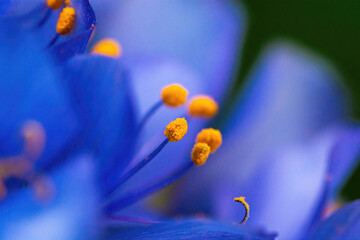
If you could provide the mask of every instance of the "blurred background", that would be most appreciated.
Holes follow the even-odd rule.
[[[274,38],[279,38],[284,37],[289,38],[316,52],[333,63],[342,76],[347,89],[349,92],[353,109],[353,115],[357,122],[360,118],[360,61],[358,60],[360,53],[360,0],[241,0],[248,12],[248,28],[244,46],[242,50],[240,68],[238,69],[236,85],[228,99],[229,102],[234,98],[241,88],[245,78],[263,46]],[[343,189],[342,194],[345,200],[352,200],[360,197],[360,167],[359,165]]]

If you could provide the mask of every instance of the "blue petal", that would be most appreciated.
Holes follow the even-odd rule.
[[[241,216],[239,206],[232,202],[232,198],[239,195],[245,195],[252,209],[249,224],[263,224],[279,232],[281,237],[288,239],[296,239],[310,219],[320,197],[330,152],[334,143],[339,137],[342,127],[329,128],[344,118],[344,99],[336,82],[336,76],[330,67],[317,58],[301,49],[286,43],[280,43],[270,46],[250,77],[248,86],[224,132],[224,144],[208,164],[189,177],[176,193],[175,201],[177,210],[188,212],[203,211],[231,221]],[[203,204],[202,209],[195,205],[199,203]]]
[[[326,174],[323,181],[323,191],[322,195],[319,200],[317,209],[309,225],[311,226],[315,225],[321,218],[327,207],[327,203],[336,198],[336,195],[339,188],[345,183],[347,178],[356,165],[358,161],[358,157],[360,154],[360,127],[352,127],[345,131],[340,133],[337,140],[333,145],[332,149],[328,157],[329,159]]]
[[[88,42],[93,32],[95,25],[96,20],[95,15],[90,5],[88,0],[71,0],[72,6],[76,12],[76,24],[70,35],[65,37],[62,37],[63,39],[54,45],[50,50],[54,55],[58,63],[61,63],[67,60],[76,55],[80,55],[84,53],[87,47]]]
[[[110,239],[150,239],[148,240],[157,239],[232,239],[256,239],[260,240],[262,239],[266,240],[275,239],[276,234],[269,234],[257,229],[252,229],[238,224],[234,225],[230,225],[219,222],[208,220],[204,220],[184,219],[165,223],[155,224],[148,226],[143,226],[127,229],[121,229],[121,232]]]
[[[321,222],[316,228],[306,239],[311,240],[322,240],[320,239],[326,240],[331,239],[335,240],[338,239],[345,240],[360,239],[360,201],[358,200],[351,203],[341,208],[334,213],[329,217]]]
[[[201,82],[206,88],[206,93],[212,94],[218,100],[222,99],[231,82],[233,72],[235,67],[239,44],[242,40],[245,28],[245,22],[243,10],[237,5],[233,4],[229,1],[219,0],[212,1],[198,0],[191,1],[175,0],[171,1],[163,0],[155,0],[151,1],[141,0],[109,1],[107,5],[101,0],[93,0],[92,4],[97,13],[98,25],[95,38],[111,37],[119,40],[123,48],[123,55],[124,59],[145,55],[166,57],[187,65],[187,66],[200,74]]]
[[[18,154],[22,152],[23,141],[20,132],[23,124],[28,120],[35,120],[42,124],[46,132],[46,142],[45,151],[40,160],[37,161],[38,166],[48,163],[51,159],[75,133],[77,129],[77,122],[74,114],[72,111],[59,83],[58,73],[55,67],[51,64],[51,60],[37,43],[35,38],[28,34],[8,20],[7,22],[0,22],[1,27],[0,40],[0,66],[7,66],[0,69],[0,122],[1,126],[0,131],[0,140],[1,142],[0,153],[2,157]]]
[[[31,0],[27,1],[19,0],[14,0],[11,4],[10,10],[7,12],[6,17],[13,18],[27,28],[27,30],[33,32],[39,36],[38,40],[44,48],[49,48],[52,39],[58,35],[56,32],[56,27],[60,12],[62,8],[55,11],[49,8],[46,4],[44,0]],[[53,55],[57,63],[61,63],[67,60],[72,56],[82,54],[85,52],[88,42],[95,26],[95,15],[90,5],[88,0],[71,0],[71,7],[76,10],[75,24],[70,34],[63,36],[59,36],[56,42],[49,49]]]
[[[97,55],[89,55],[76,57],[69,61],[64,67],[65,87],[71,97],[72,103],[81,121],[83,131],[85,134],[84,142],[88,149],[93,151],[100,161],[98,167],[102,169],[103,177],[108,177],[115,172],[118,176],[126,166],[132,153],[133,146],[135,142],[135,120],[127,76],[125,71],[120,62],[114,59]],[[105,178],[105,186],[111,184],[110,179]]]
[[[0,238],[9,240],[22,239],[32,239],[43,240],[41,239],[64,240],[92,239],[99,232],[98,213],[97,203],[98,205],[97,193],[95,186],[94,167],[92,163],[92,159],[86,155],[80,155],[71,159],[69,164],[53,173],[50,178],[54,186],[54,197],[47,202],[40,202],[34,198],[34,194],[29,189],[20,191],[8,197],[4,202],[0,203]]]

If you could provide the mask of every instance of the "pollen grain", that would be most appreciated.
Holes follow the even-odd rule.
[[[212,97],[204,95],[198,95],[200,96],[196,96],[190,100],[190,105],[189,103],[188,111],[191,116],[198,117],[211,118],[215,116],[217,114],[218,110],[218,105],[214,99]]]
[[[54,10],[55,10],[59,9],[63,2],[63,0],[46,0],[46,2],[48,6],[49,7]]]
[[[179,84],[171,84],[166,86],[162,89],[161,96],[162,101],[168,106],[173,107],[178,107],[186,103],[188,92],[186,88]]]
[[[206,128],[208,129],[202,129],[202,131],[198,133],[198,134],[196,138],[196,143],[206,143],[210,148],[210,153],[214,153],[222,143],[222,135],[220,131],[216,129],[210,128]]]
[[[109,38],[105,38],[96,43],[91,52],[95,54],[105,55],[105,56],[117,58],[121,57],[122,53],[122,48],[120,44],[114,39]]]
[[[193,148],[192,150],[191,159],[197,166],[199,166],[203,165],[206,161],[210,153],[210,147],[205,143],[196,143]]]
[[[60,14],[57,24],[56,29],[57,33],[58,33],[63,36],[70,33],[74,25],[75,21],[75,17],[76,13],[74,8],[70,7],[65,7]]]
[[[180,140],[184,137],[187,132],[188,128],[187,122],[185,118],[177,118],[177,119],[171,122],[167,125],[165,130],[164,133],[170,142],[175,142]]]

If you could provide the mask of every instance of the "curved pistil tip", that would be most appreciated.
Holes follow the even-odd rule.
[[[245,201],[245,197],[241,196],[243,197],[236,197],[235,196],[234,201],[239,202],[243,204],[245,208],[245,215],[241,222],[239,223],[241,224],[245,224],[249,217],[249,213],[250,209],[249,204]]]

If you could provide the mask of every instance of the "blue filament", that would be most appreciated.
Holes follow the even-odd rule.
[[[163,103],[161,100],[155,104],[145,115],[143,119],[142,119],[137,128],[137,132],[139,133],[142,129],[146,123],[151,117],[163,104]]]
[[[169,142],[167,138],[159,145],[159,146],[146,157],[137,164],[127,172],[121,176],[116,186],[114,187],[109,191],[109,195],[113,194],[119,187],[134,175],[151,161],[166,145]]]
[[[46,12],[43,17],[35,27],[35,29],[41,28],[47,21],[50,17],[53,11],[51,8],[48,8],[46,11]]]
[[[48,45],[47,48],[51,48],[57,41],[60,36],[60,34],[56,33],[51,40]]]
[[[108,204],[105,208],[105,212],[108,213],[113,213],[118,211],[132,204],[154,192],[155,192],[169,185],[174,182],[188,172],[194,165],[195,164],[191,161],[190,161],[181,166],[180,168],[161,180],[137,192],[128,194],[124,197]]]

